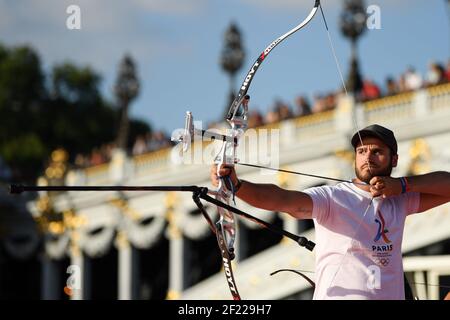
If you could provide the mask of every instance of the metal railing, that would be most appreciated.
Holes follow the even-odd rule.
[[[393,120],[400,121],[433,114],[450,112],[450,82],[412,92],[408,92],[369,101],[362,104],[353,104],[349,106],[347,101],[333,110],[300,117],[256,128],[256,130],[265,129],[272,129],[289,130],[289,135],[300,141],[306,141],[322,135],[337,134],[339,129],[336,122],[342,118],[342,112],[351,123],[352,112],[356,108],[363,108],[363,119],[358,124],[384,122]],[[139,176],[170,169],[171,162],[170,155],[171,147],[126,159],[130,163],[126,166],[130,169],[128,179],[132,179],[132,175]],[[93,184],[108,183],[108,178],[111,172],[108,164],[102,165],[81,170],[81,174],[85,176],[84,180],[88,185]]]

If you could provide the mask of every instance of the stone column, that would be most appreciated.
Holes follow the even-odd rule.
[[[90,267],[78,245],[78,235],[77,231],[72,231],[70,253],[71,264],[67,270],[68,276],[65,289],[66,294],[70,296],[71,300],[82,300],[90,298],[90,277],[89,273]]]
[[[119,300],[133,300],[139,298],[137,282],[139,271],[138,262],[138,258],[136,250],[132,247],[126,235],[123,231],[120,231],[117,236],[116,241],[116,246],[118,250],[118,296]]]
[[[171,300],[175,300],[180,298],[185,286],[185,266],[183,257],[186,244],[181,231],[176,224],[175,219],[175,214],[171,209],[166,213],[169,224],[168,231],[170,243],[169,246],[169,288],[166,299]]]
[[[60,285],[58,276],[56,276],[59,272],[55,261],[54,261],[49,257],[45,255],[41,260],[42,271],[41,276],[41,300],[59,300],[59,290],[64,290],[65,283]]]

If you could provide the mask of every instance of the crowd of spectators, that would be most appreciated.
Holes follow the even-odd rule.
[[[94,148],[89,154],[84,154],[80,153],[75,156],[74,165],[78,168],[83,168],[100,165],[106,163],[110,161],[112,157],[112,153],[115,148],[115,143],[110,143],[104,144],[102,146]]]
[[[425,75],[422,75],[412,67],[408,67],[397,79],[389,75],[385,80],[383,89],[376,82],[369,78],[364,78],[362,82],[362,88],[356,95],[356,99],[363,102],[387,96],[393,95],[443,83],[450,82],[450,59],[446,66],[437,62],[431,62]],[[314,94],[312,104],[305,95],[300,95],[295,98],[292,106],[287,102],[277,98],[266,114],[263,114],[255,108],[251,108],[249,115],[248,124],[250,128],[274,123],[295,117],[299,117],[322,112],[332,110],[336,107],[338,95],[342,93],[341,89],[333,92]],[[131,150],[129,150],[130,154],[134,156],[165,148],[172,145],[169,137],[161,131],[158,131],[138,136]],[[93,166],[108,162],[111,160],[112,151],[115,147],[113,143],[109,143],[93,150],[90,155],[77,155],[75,161],[76,167],[84,167]],[[216,126],[212,123],[209,128]]]
[[[144,135],[138,135],[132,147],[128,152],[133,156],[135,156],[158,150],[173,145],[169,137],[161,131],[157,131],[153,132],[149,132]],[[111,161],[113,152],[116,147],[116,143],[112,142],[95,148],[88,154],[77,154],[74,161],[75,167],[79,168],[83,168],[100,165]]]
[[[383,88],[370,78],[364,78],[362,82],[362,88],[356,95],[356,99],[363,102],[387,96],[393,95],[443,83],[450,82],[450,59],[446,66],[437,62],[431,62],[428,67],[427,73],[423,76],[412,67],[408,67],[397,79],[389,75],[386,79]],[[280,121],[295,117],[299,117],[311,114],[332,110],[336,107],[337,99],[338,95],[342,93],[341,89],[333,92],[314,94],[311,104],[308,98],[304,95],[297,96],[292,103],[293,107],[287,102],[277,99],[265,115],[254,109],[250,112],[249,119],[249,127],[255,127]]]
[[[172,145],[170,138],[161,131],[157,131],[153,133],[147,133],[146,135],[142,135],[137,137],[132,149],[131,152],[132,155],[135,156],[154,151],[168,147]]]

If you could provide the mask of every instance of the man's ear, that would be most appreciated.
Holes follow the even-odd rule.
[[[398,154],[394,155],[392,157],[391,163],[392,167],[397,167],[398,161]]]

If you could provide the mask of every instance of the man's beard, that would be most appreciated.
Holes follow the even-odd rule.
[[[390,176],[392,171],[392,165],[389,165],[389,166],[381,170],[379,168],[375,169],[373,167],[369,166],[370,170],[369,170],[364,173],[360,169],[356,168],[355,169],[355,173],[358,179],[368,184],[369,184],[371,179],[375,176]]]

